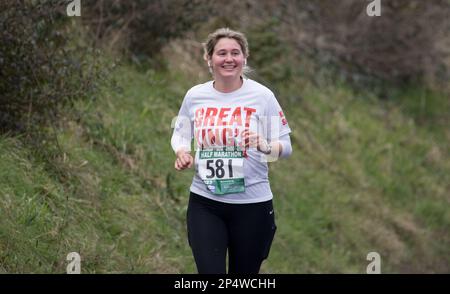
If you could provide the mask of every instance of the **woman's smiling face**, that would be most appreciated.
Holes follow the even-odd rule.
[[[231,79],[240,77],[242,73],[245,58],[240,45],[235,39],[229,38],[221,38],[217,43],[214,48],[211,60],[211,64],[215,77],[216,78]]]

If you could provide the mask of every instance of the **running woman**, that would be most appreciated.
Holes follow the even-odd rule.
[[[175,124],[171,142],[172,147],[176,154],[175,169],[179,171],[195,166],[195,174],[190,189],[190,195],[187,213],[187,223],[188,239],[196,264],[199,274],[225,274],[227,269],[226,258],[228,253],[228,273],[258,273],[262,263],[268,256],[276,229],[271,190],[268,175],[268,162],[287,157],[291,155],[290,129],[282,109],[272,91],[255,81],[245,77],[249,52],[248,43],[244,34],[223,27],[209,35],[204,45],[204,58],[214,80],[193,87],[186,93]],[[192,139],[194,139],[195,161],[191,153]]]

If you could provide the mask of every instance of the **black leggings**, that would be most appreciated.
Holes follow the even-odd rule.
[[[226,274],[226,255],[228,249],[229,266],[228,273],[258,273],[263,260],[267,259],[276,229],[272,200],[257,203],[245,204],[232,204],[215,201],[191,192],[187,214],[187,224],[189,245],[191,246],[198,272],[202,274]]]

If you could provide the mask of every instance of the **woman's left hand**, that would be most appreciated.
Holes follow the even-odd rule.
[[[265,138],[261,136],[256,133],[249,130],[246,130],[242,132],[242,139],[244,143],[245,148],[255,148],[259,151],[267,154],[270,148],[268,143]]]

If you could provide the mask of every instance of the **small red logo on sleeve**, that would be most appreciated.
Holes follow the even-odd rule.
[[[285,116],[282,111],[279,111],[279,114],[281,118],[282,124],[285,125],[287,124],[287,120],[286,120]]]

